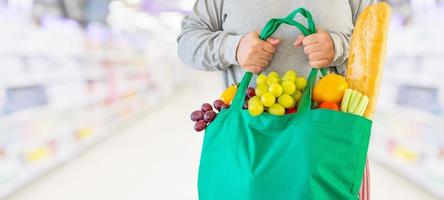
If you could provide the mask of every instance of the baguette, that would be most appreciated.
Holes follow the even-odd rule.
[[[378,95],[383,68],[386,52],[388,27],[391,10],[390,6],[386,3],[379,3],[367,7],[358,18],[352,37],[349,52],[349,58],[346,75],[346,79],[352,89],[355,89],[369,97],[369,103],[364,115],[364,117],[371,119],[373,116]]]

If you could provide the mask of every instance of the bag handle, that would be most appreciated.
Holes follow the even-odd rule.
[[[261,32],[260,37],[262,40],[266,40],[268,38],[279,28],[282,23],[287,24],[293,26],[294,26],[300,30],[305,36],[312,34],[316,32],[316,29],[313,18],[310,12],[303,8],[298,8],[287,16],[288,17],[282,18],[274,18],[269,21],[266,25]],[[307,19],[307,23],[309,27],[308,30],[305,26],[298,22],[294,21],[294,17],[295,18],[297,14],[301,14],[303,17]]]
[[[319,69],[313,67],[308,77],[307,84],[307,85],[304,92],[302,97],[299,103],[298,112],[299,113],[310,111],[312,106],[312,100],[311,102],[312,97],[312,93],[318,73]]]
[[[311,34],[316,33],[316,27],[312,16],[310,12],[304,8],[299,8],[294,11],[284,18],[274,18],[269,21],[263,29],[260,34],[260,39],[265,40],[271,36],[280,26],[282,24],[286,24],[291,26],[295,26],[297,28],[306,36]],[[231,107],[236,110],[241,110],[244,104],[247,87],[248,87],[250,82],[253,75],[251,72],[246,72],[243,77],[236,94]],[[308,29],[300,23],[295,21],[294,18],[299,14],[300,14],[307,19]],[[329,74],[327,69],[321,69],[323,75]],[[311,99],[308,105],[303,104],[310,107],[307,109],[310,109],[311,105]],[[313,70],[316,70],[316,74],[317,76],[318,69],[312,69],[313,74]],[[307,83],[307,90],[310,85],[311,84]],[[306,102],[301,100],[300,105],[301,107],[302,102]],[[311,90],[309,96],[311,97]],[[315,77],[314,82],[316,79],[316,75]],[[305,96],[306,91],[303,95]]]

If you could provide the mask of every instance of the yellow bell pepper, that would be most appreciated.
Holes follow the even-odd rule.
[[[231,103],[234,98],[237,91],[237,86],[235,85],[231,85],[233,86],[228,87],[222,94],[220,98],[220,100],[221,100],[227,105],[231,105]]]
[[[321,103],[325,102],[329,102],[338,104],[341,103],[343,97],[345,92],[349,87],[349,86],[344,77],[341,76],[336,74],[329,74],[320,80],[315,86],[313,90],[313,100],[320,104]]]

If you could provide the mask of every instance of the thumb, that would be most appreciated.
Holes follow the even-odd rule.
[[[304,41],[305,36],[301,35],[299,35],[293,44],[294,46],[294,47],[298,48],[299,47],[303,44],[303,39]]]
[[[276,46],[280,44],[281,40],[280,39],[272,38],[268,38],[267,41],[268,42],[274,46]]]

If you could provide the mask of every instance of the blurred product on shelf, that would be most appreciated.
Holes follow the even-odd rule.
[[[0,162],[0,199],[1,199],[58,165],[70,159],[96,142],[108,136],[119,128],[148,112],[147,111],[156,107],[186,81],[181,66],[174,53],[175,46],[174,35],[179,31],[177,26],[164,26],[147,30],[129,31],[96,23],[82,24],[72,20],[56,16],[42,16],[37,24],[29,18],[23,17],[13,9],[8,9],[0,6],[0,89]],[[151,19],[159,21],[175,19],[178,14],[166,15]],[[172,34],[165,37],[157,37],[165,33]]]

